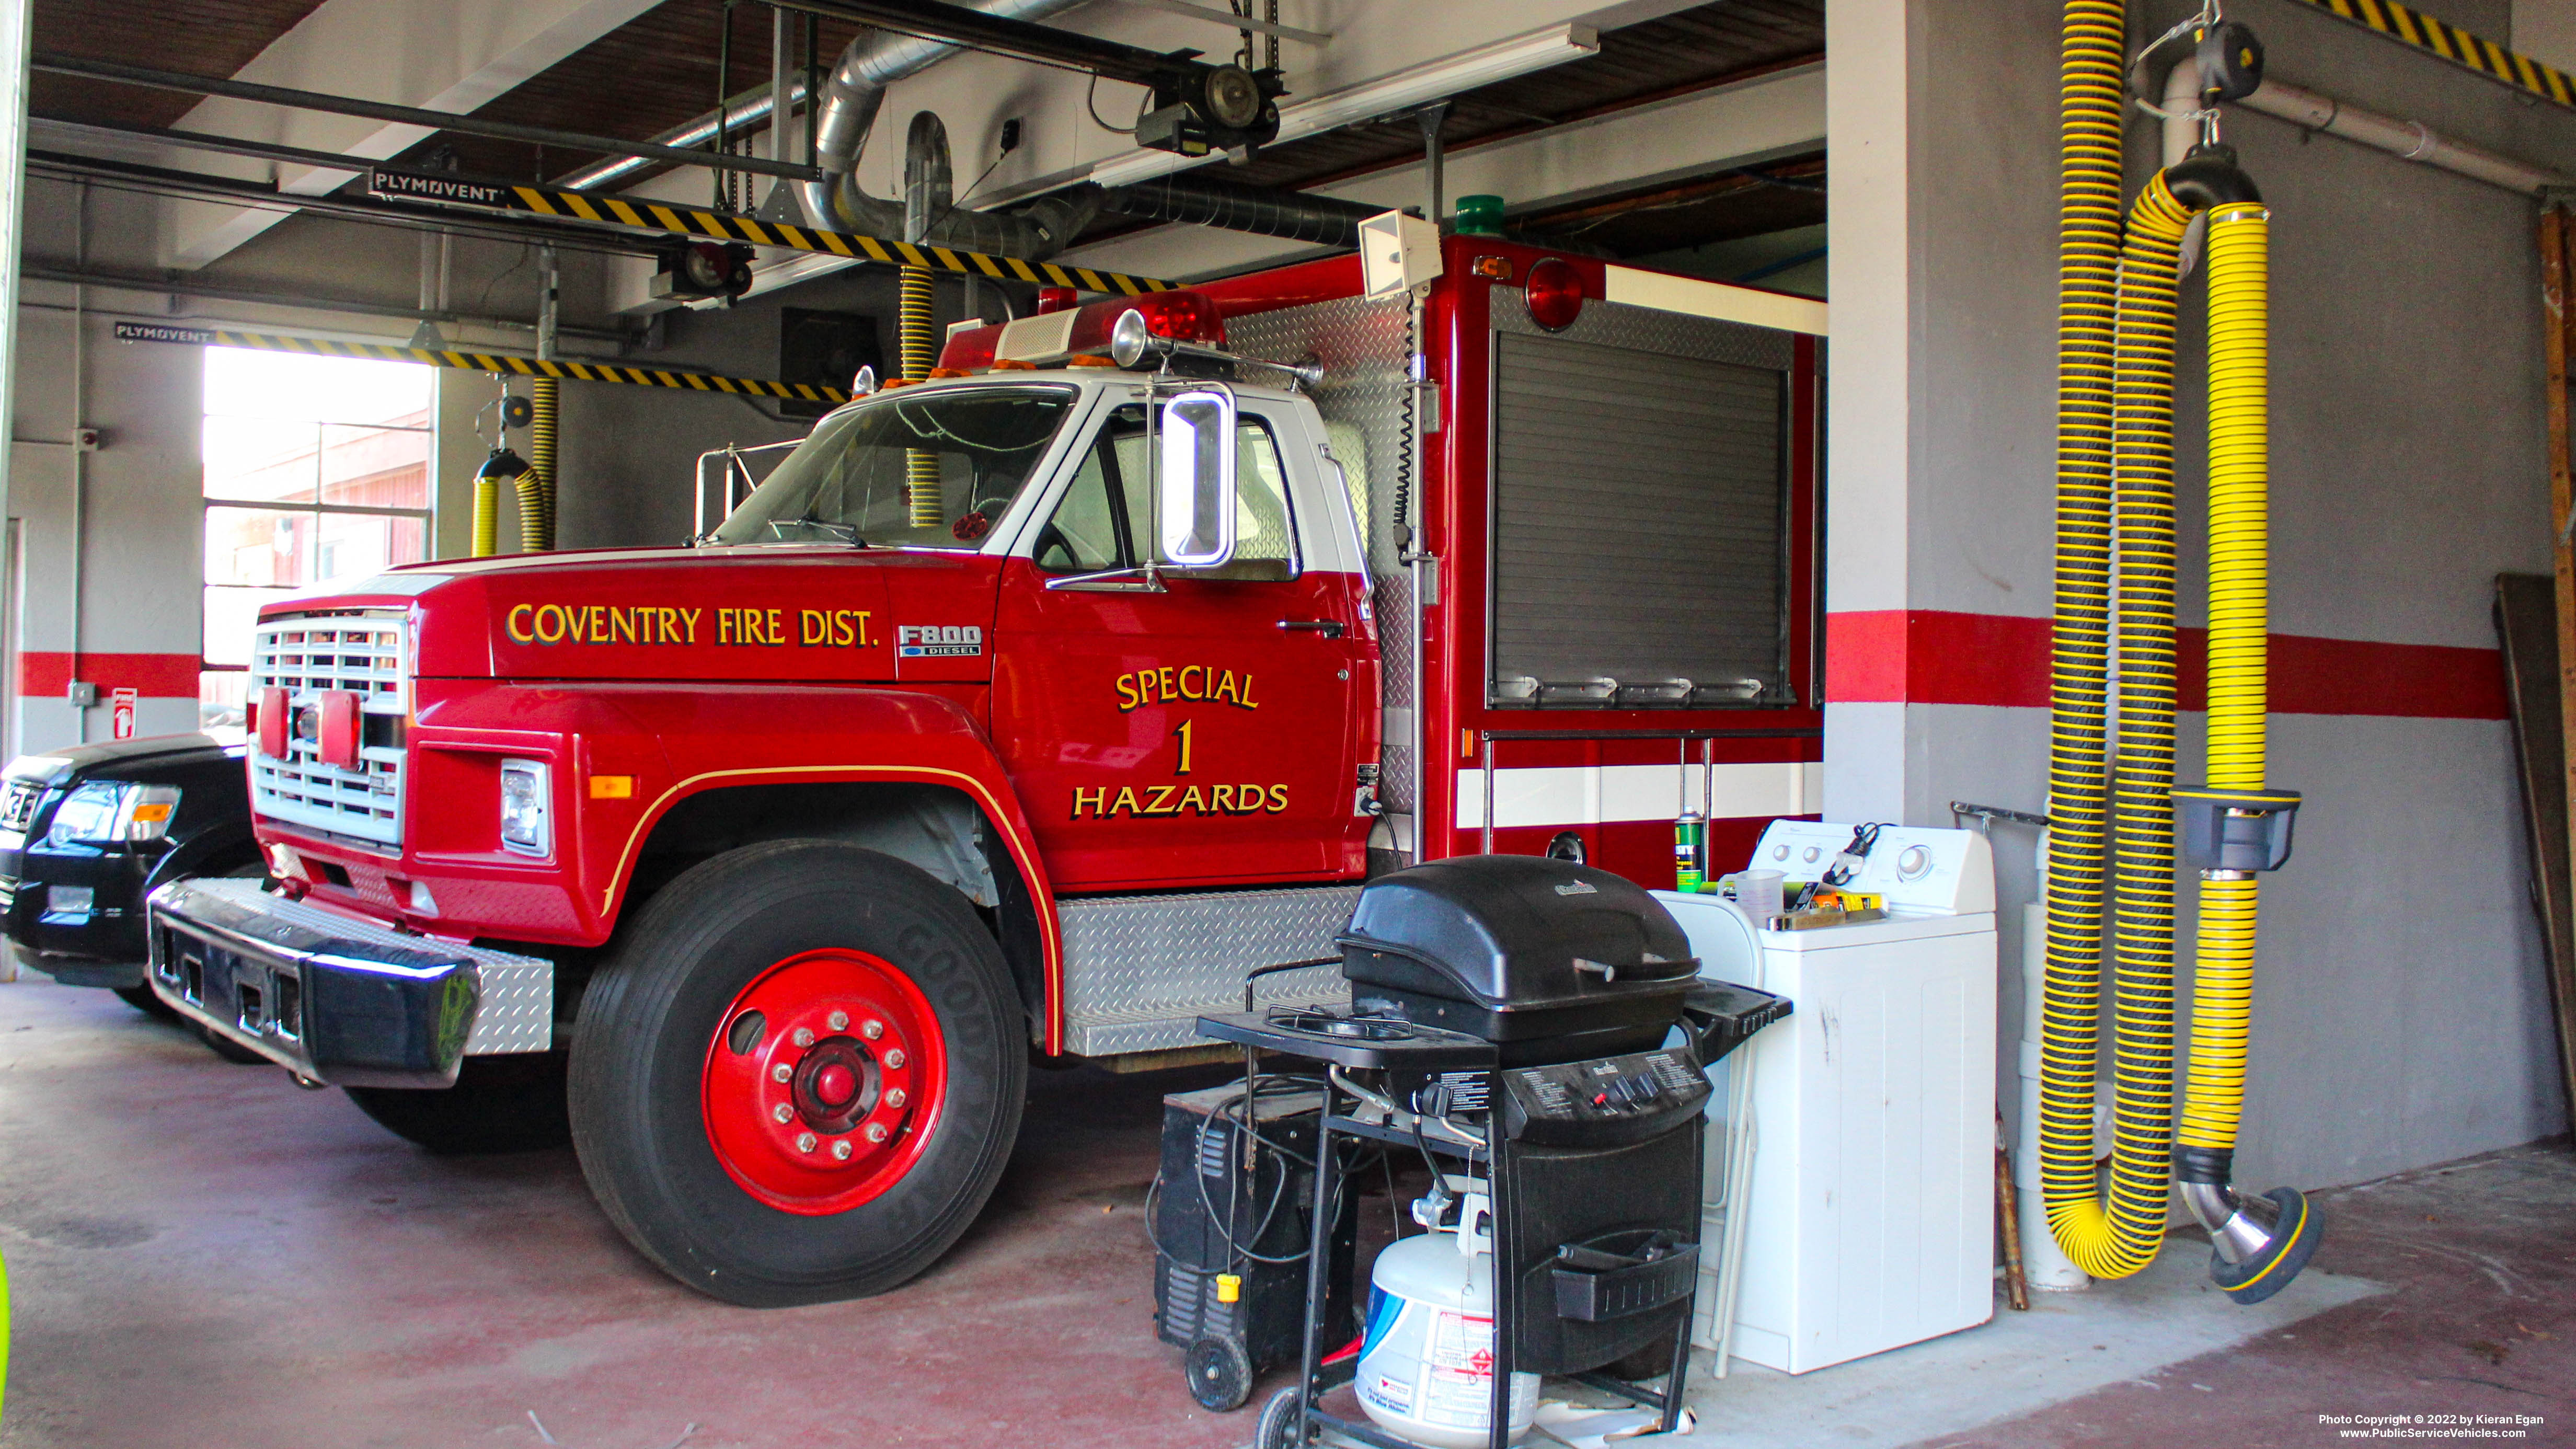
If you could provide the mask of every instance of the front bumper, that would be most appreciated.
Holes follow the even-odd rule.
[[[132,963],[130,980],[82,981],[75,984],[141,985],[141,962],[146,954],[141,903],[144,883],[155,858],[129,852],[70,853],[25,849],[0,852],[0,934],[36,957],[63,959],[67,965]],[[89,905],[63,911],[56,888],[77,888],[89,892]]]
[[[156,994],[185,1016],[311,1080],[337,1085],[434,1088],[454,1085],[463,1055],[545,1052],[553,1046],[553,964],[545,960],[412,935],[262,890],[257,880],[210,878],[173,882],[149,897],[151,984]]]

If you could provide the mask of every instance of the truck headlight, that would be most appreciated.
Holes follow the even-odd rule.
[[[49,845],[76,843],[96,845],[152,842],[166,837],[182,792],[178,787],[95,780],[75,787],[56,809],[48,833]]]
[[[551,855],[550,767],[543,761],[505,759],[501,764],[500,789],[501,838],[504,848],[515,853],[539,857]]]

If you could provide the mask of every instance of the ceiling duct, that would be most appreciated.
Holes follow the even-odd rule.
[[[1122,216],[1163,222],[1192,224],[1337,247],[1357,247],[1357,223],[1385,208],[1310,194],[1231,185],[1190,173],[1181,173],[1129,186],[1099,189],[1099,209]]]
[[[1195,224],[1338,247],[1356,246],[1356,223],[1379,208],[1296,193],[1270,191],[1181,175],[1121,188],[1079,183],[1008,213],[960,209],[953,198],[953,172],[944,127],[925,112],[906,131],[905,199],[871,197],[857,182],[855,169],[889,86],[957,52],[957,45],[870,29],[846,47],[821,91],[816,165],[825,175],[797,188],[808,223],[819,228],[919,241],[1027,260],[1043,259],[1063,250],[1099,212],[1161,222]],[[1071,8],[1081,0],[980,0],[973,9],[1034,22]]]
[[[888,87],[962,50],[958,45],[876,29],[862,32],[846,47],[823,86],[818,116],[816,165],[825,175],[800,185],[799,194],[808,223],[818,228],[885,237],[904,235],[905,203],[869,196],[853,174]],[[1089,217],[1061,204],[1044,215],[1045,203],[1016,218],[955,209],[942,202],[947,211],[926,239],[950,246],[1037,260],[1060,249]],[[970,8],[1006,18],[1037,21],[1072,8],[1082,0],[969,0]],[[940,136],[941,170],[946,170],[944,135]],[[908,146],[907,173],[917,165]]]

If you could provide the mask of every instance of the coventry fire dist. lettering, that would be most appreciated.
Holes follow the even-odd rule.
[[[1159,816],[1277,814],[1288,810],[1288,793],[1285,784],[1265,786],[1254,784],[1200,786],[1195,784],[1124,787],[1076,787],[1073,792],[1073,819]]]
[[[1260,707],[1253,698],[1253,675],[1247,670],[1239,676],[1233,671],[1204,665],[1164,666],[1121,674],[1113,681],[1122,715],[1149,704],[1171,702],[1224,702],[1250,711]]]
[[[695,645],[699,644],[871,648],[876,644],[868,629],[873,611],[840,609],[727,608],[714,610],[713,640],[706,640],[706,608],[522,603],[509,608],[504,617],[505,633],[516,644],[576,644]]]

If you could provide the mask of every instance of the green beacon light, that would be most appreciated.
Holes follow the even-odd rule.
[[[1485,236],[1498,238],[1502,236],[1502,215],[1505,203],[1503,196],[1491,194],[1472,194],[1458,197],[1454,220],[1454,234],[1465,236]]]

